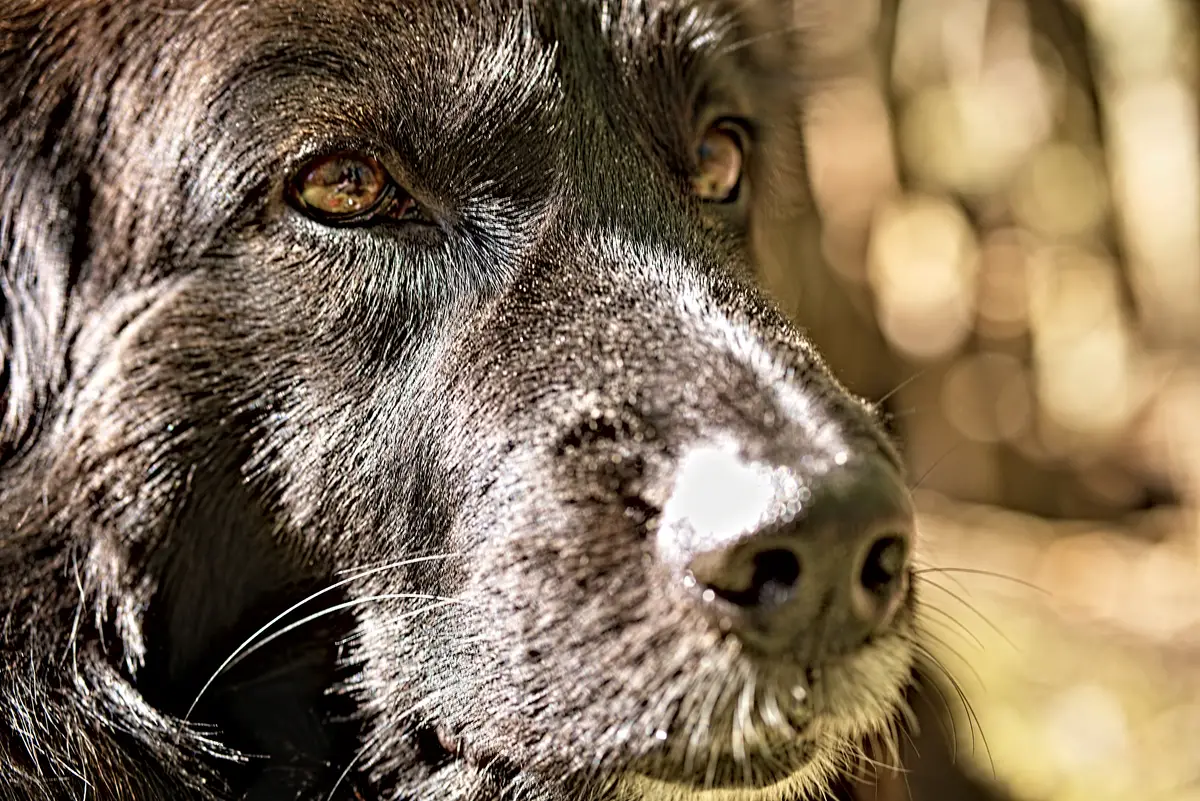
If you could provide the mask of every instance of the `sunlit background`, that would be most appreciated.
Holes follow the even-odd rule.
[[[814,38],[812,94],[806,116],[812,184],[823,227],[792,221],[800,248],[820,249],[825,267],[769,276],[775,290],[814,336],[853,390],[885,402],[907,453],[922,510],[927,564],[966,570],[937,574],[925,597],[945,613],[930,616],[940,656],[959,678],[979,720],[959,727],[975,766],[1033,801],[1194,801],[1200,798],[1200,279],[1200,4],[1183,0],[798,0],[803,25],[820,15],[823,34]]]

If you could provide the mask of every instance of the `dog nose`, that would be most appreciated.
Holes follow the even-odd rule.
[[[715,617],[722,629],[732,632],[753,648],[768,655],[792,652],[844,653],[857,647],[892,621],[906,598],[914,519],[907,489],[890,461],[875,452],[852,458],[836,454],[828,460],[803,459],[799,466],[746,462],[731,449],[712,449],[692,454],[681,465],[659,529],[660,547],[681,570],[692,598]]]

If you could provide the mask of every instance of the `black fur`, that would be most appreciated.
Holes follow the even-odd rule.
[[[0,799],[196,799],[667,799],[623,778],[631,771],[682,787],[776,776],[771,766],[708,762],[709,745],[737,726],[736,690],[752,679],[769,693],[807,672],[820,699],[797,726],[810,756],[889,729],[910,656],[912,604],[887,638],[834,665],[816,637],[797,665],[759,667],[682,599],[651,545],[676,461],[690,444],[730,437],[749,457],[827,460],[835,447],[894,459],[870,412],[833,381],[808,342],[752,287],[757,227],[802,185],[797,105],[801,37],[789,5],[673,0],[412,0],[160,0],[0,0],[0,349],[4,361],[0,446]],[[334,150],[362,150],[382,160],[437,224],[329,228],[306,218],[285,201],[288,178],[308,157]],[[687,192],[696,136],[715,115],[747,119],[754,142],[739,203],[705,207]],[[288,632],[226,667],[234,649],[270,622]]]

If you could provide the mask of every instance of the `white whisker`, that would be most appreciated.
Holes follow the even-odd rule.
[[[226,669],[230,669],[258,650],[290,632],[308,623],[330,614],[364,604],[387,600],[428,600],[441,602],[422,607],[391,619],[400,620],[454,603],[460,603],[459,599],[438,596],[408,593],[385,593],[351,600],[329,607],[289,624],[241,652],[236,658],[230,660]]]
[[[212,684],[247,647],[268,630],[297,609],[320,596],[363,578],[390,570],[414,564],[452,557],[455,553],[448,553],[400,560],[362,571],[311,594],[277,615],[257,630],[232,652],[200,689],[184,717],[184,721],[188,721],[196,706]]]

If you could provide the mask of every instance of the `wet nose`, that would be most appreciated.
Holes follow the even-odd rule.
[[[913,539],[913,516],[908,491],[893,463],[875,450],[863,455],[836,454],[828,460],[804,459],[797,466],[746,462],[731,449],[711,449],[693,454],[682,463],[660,527],[660,544],[668,559],[680,568],[690,598],[728,630],[762,653],[841,653],[853,650],[893,621],[908,592],[908,571]]]

